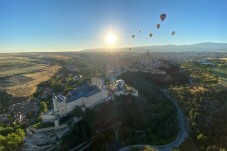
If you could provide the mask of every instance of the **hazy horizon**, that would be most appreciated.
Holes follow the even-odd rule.
[[[202,43],[185,44],[175,44],[177,45],[172,44],[156,45],[144,45],[131,47],[127,47],[109,48],[100,48],[86,48],[78,50],[60,50],[56,51],[52,50],[52,51],[51,50],[35,51],[30,50],[26,51],[0,51],[0,55],[2,53],[29,53],[48,52],[81,52],[85,51],[94,50],[94,52],[99,52],[99,50],[101,51],[105,50],[106,51],[110,50],[112,52],[116,51],[117,52],[116,50],[122,50],[130,48],[155,48],[159,47],[161,48],[167,46],[173,46],[179,47],[179,46],[183,47],[188,46],[188,47],[196,45],[206,44],[209,45],[209,44],[214,45],[212,44],[217,45],[218,48],[214,48],[207,51],[218,51],[220,47],[220,49],[226,49],[227,51],[227,44],[227,43],[223,43],[207,42],[200,42]],[[159,49],[156,51],[151,50],[151,51],[156,52],[160,51]],[[218,46],[218,45],[222,45],[222,44],[226,45],[226,46]],[[199,50],[189,50],[192,51],[201,51]],[[188,51],[186,50],[182,50],[182,52]],[[169,50],[165,50],[167,51],[165,52],[169,52]],[[179,52],[179,50],[175,50],[177,51],[176,52]],[[164,52],[166,51],[161,50],[163,52]],[[175,52],[175,51],[171,51],[174,52]],[[195,49],[194,47],[193,49]],[[204,51],[203,49],[202,51]]]

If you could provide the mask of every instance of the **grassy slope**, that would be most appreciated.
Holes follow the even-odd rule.
[[[45,81],[49,79],[53,74],[57,72],[60,67],[56,65],[52,66],[49,66],[46,61],[41,60],[39,56],[28,55],[20,54],[9,54],[5,55],[0,55],[0,88],[7,91],[14,96],[19,97],[25,97],[29,96],[36,91],[36,86],[43,81]]]
[[[214,67],[215,68],[211,68],[211,70],[213,73],[214,74],[219,76],[220,82],[221,84],[227,87],[227,69]]]

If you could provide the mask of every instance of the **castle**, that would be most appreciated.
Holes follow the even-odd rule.
[[[87,82],[84,84],[71,91],[65,96],[64,96],[60,94],[56,95],[53,93],[52,99],[54,107],[54,111],[47,112],[42,115],[42,121],[45,122],[56,122],[54,126],[58,126],[59,120],[58,122],[59,117],[61,117],[65,116],[73,110],[76,106],[88,108],[92,108],[101,103],[109,99],[108,92],[107,88],[105,87],[104,82],[101,78],[92,78],[91,83]]]
[[[69,92],[67,96],[59,95],[61,94],[57,95],[53,94],[52,100],[53,100],[54,107],[54,111],[59,113],[60,116],[63,116],[68,113],[72,111],[75,107],[76,106],[88,108],[92,108],[96,105],[100,103],[104,100],[108,98],[108,91],[105,87],[104,85],[104,81],[100,78],[92,78],[92,84],[88,83],[88,82],[84,84]]]

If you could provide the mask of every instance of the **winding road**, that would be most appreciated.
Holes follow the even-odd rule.
[[[143,148],[145,146],[149,146],[154,147],[154,148],[159,150],[160,151],[173,151],[171,150],[175,147],[179,147],[180,145],[185,139],[188,135],[186,130],[185,117],[182,111],[179,107],[176,100],[170,96],[167,89],[163,89],[163,91],[166,97],[173,103],[177,110],[178,125],[179,129],[178,135],[176,139],[170,143],[165,145],[158,146],[152,145],[140,144],[142,145],[135,145],[127,146],[119,150],[120,151],[129,151],[131,147],[139,148]]]

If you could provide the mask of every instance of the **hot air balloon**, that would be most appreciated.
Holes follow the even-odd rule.
[[[139,30],[139,33],[141,33],[141,30]]]
[[[159,24],[157,24],[157,29],[159,29],[161,25]]]
[[[172,31],[171,35],[172,34],[173,37],[175,35],[175,31]]]
[[[150,39],[153,35],[151,32],[149,35]]]
[[[166,17],[166,14],[161,14],[160,17],[161,20],[164,21]]]
[[[135,35],[132,35],[132,38],[135,38]]]

